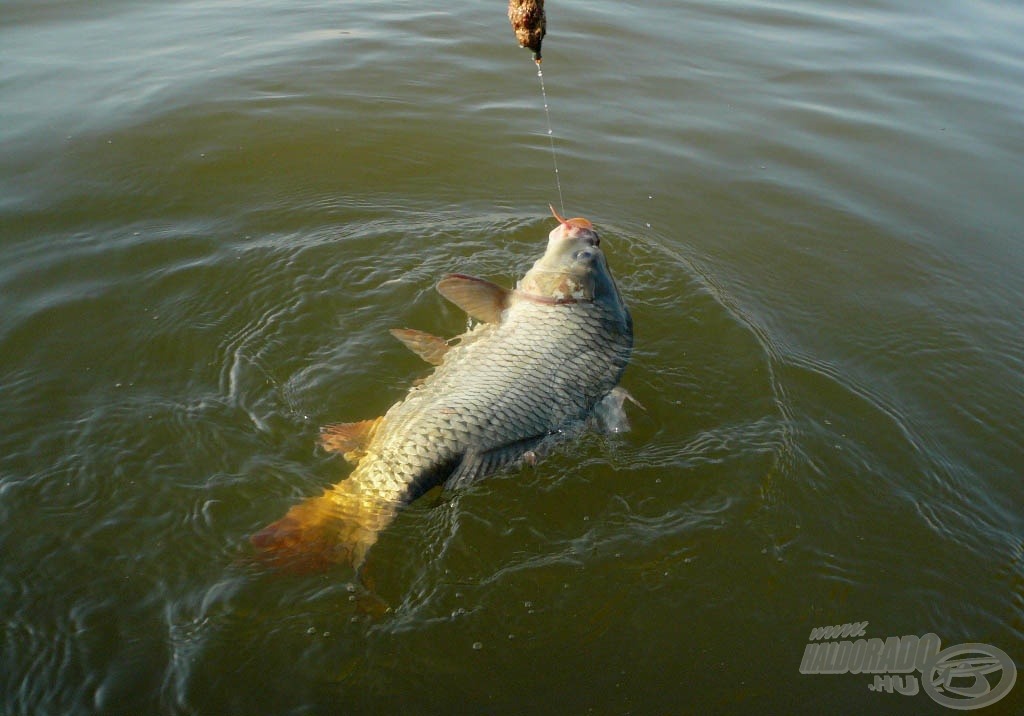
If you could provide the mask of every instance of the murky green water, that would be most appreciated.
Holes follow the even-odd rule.
[[[424,369],[386,331],[401,325],[452,335],[466,322],[431,289],[443,273],[460,270],[509,284],[541,250],[556,192],[538,79],[528,53],[516,47],[499,3],[9,1],[0,5],[0,474],[0,714],[629,713],[950,713],[928,696],[869,691],[870,675],[799,673],[811,628],[866,620],[868,637],[938,634],[944,647],[972,641],[1002,648],[1024,669],[1024,241],[1023,10],[1011,2],[796,1],[646,2],[551,0],[544,69],[567,212],[594,220],[636,321],[637,352],[623,382],[646,407],[622,437],[590,436],[535,467],[422,500],[404,513],[373,550],[371,576],[390,613],[370,617],[349,572],[284,576],[251,564],[247,537],[347,469],[314,447],[319,424],[380,415]],[[1020,713],[1022,685],[983,713]]]

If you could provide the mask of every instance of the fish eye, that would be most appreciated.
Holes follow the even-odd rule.
[[[573,255],[574,260],[581,262],[585,262],[593,259],[594,252],[589,247],[578,251]]]

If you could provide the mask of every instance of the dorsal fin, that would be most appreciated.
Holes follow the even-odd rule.
[[[323,426],[320,430],[320,445],[325,450],[342,454],[350,463],[355,463],[365,455],[365,449],[382,418],[349,423],[337,423]]]
[[[461,308],[472,317],[483,322],[498,323],[502,312],[508,305],[511,291],[486,280],[462,274],[450,274],[437,283],[437,290],[447,299]]]
[[[425,361],[433,365],[440,365],[443,361],[444,356],[450,347],[444,339],[422,331],[411,329],[390,329],[390,333],[413,352]]]

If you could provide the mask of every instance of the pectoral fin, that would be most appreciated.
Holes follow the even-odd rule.
[[[610,434],[626,432],[630,431],[630,423],[623,404],[628,400],[642,410],[646,410],[642,404],[624,388],[618,386],[613,389],[595,406],[593,416],[595,426],[601,431]]]
[[[538,455],[550,441],[552,436],[545,434],[534,436],[483,451],[473,451],[467,452],[446,482],[446,488],[457,489],[481,478],[518,463],[532,465],[536,463]]]
[[[337,423],[321,427],[320,444],[327,451],[341,453],[350,463],[355,463],[365,455],[365,447],[369,442],[382,418],[350,423]]]
[[[412,329],[390,329],[390,333],[402,343],[425,361],[433,365],[440,365],[443,361],[444,356],[450,346],[444,339],[425,332]]]
[[[489,281],[462,274],[450,274],[437,283],[437,290],[447,299],[461,308],[472,317],[483,322],[496,323],[500,321],[501,314],[508,305],[511,291]]]

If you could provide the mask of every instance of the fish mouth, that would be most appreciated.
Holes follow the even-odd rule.
[[[549,208],[555,219],[559,221],[564,231],[565,238],[583,239],[595,246],[600,246],[600,240],[595,229],[590,221],[582,217],[578,217],[567,219],[558,214],[553,205],[549,204]]]

